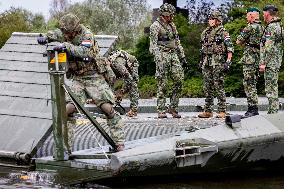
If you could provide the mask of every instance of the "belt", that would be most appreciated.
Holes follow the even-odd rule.
[[[260,49],[260,45],[258,44],[251,44],[247,43],[246,45],[253,48]]]
[[[78,76],[84,76],[93,75],[97,72],[94,70],[89,70],[91,71],[86,71],[81,73],[75,72],[75,75]]]

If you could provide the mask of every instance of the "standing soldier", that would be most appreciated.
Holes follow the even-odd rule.
[[[181,118],[177,110],[179,102],[179,97],[182,89],[182,85],[184,76],[182,65],[187,67],[187,64],[182,46],[181,46],[175,24],[173,23],[173,19],[175,12],[175,7],[170,4],[166,3],[161,6],[159,10],[160,14],[159,18],[151,25],[150,30],[150,46],[149,50],[154,56],[155,61],[156,65],[156,77],[158,85],[157,96],[157,102],[158,118],[167,118],[166,111],[171,114],[172,114],[173,118]],[[172,92],[170,99],[170,105],[168,111],[165,105],[166,101],[165,93],[166,95],[166,89],[167,77],[169,77],[173,80],[174,84]]]
[[[198,117],[203,118],[208,118],[213,117],[213,109],[212,107],[214,103],[214,93],[216,92],[218,100],[218,111],[217,118],[224,118],[226,115],[226,98],[224,88],[224,72],[227,72],[231,63],[233,48],[229,34],[225,29],[222,24],[222,16],[219,11],[215,11],[211,13],[208,21],[209,25],[203,32],[201,35],[201,43],[202,47],[201,51],[202,55],[201,61],[199,67],[201,67],[203,76],[204,83],[205,103],[204,112],[198,115]]]
[[[267,24],[265,28],[262,36],[260,54],[260,64],[259,66],[260,72],[264,72],[265,86],[265,91],[269,102],[269,106],[268,113],[269,114],[277,113],[279,108],[278,91],[278,80],[279,70],[281,65],[283,53],[282,47],[283,39],[283,29],[281,25],[281,19],[277,16],[278,8],[273,5],[266,5],[263,9],[264,19]]]
[[[136,58],[125,51],[121,50],[117,50],[119,51],[112,52],[108,58],[111,63],[111,67],[115,74],[117,78],[123,78],[124,82],[124,86],[116,95],[117,100],[121,100],[123,95],[128,92],[129,92],[130,104],[130,110],[126,115],[129,117],[136,117],[137,115],[138,103],[139,96],[138,87],[139,76],[138,71],[139,64]]]
[[[244,78],[243,81],[244,89],[247,97],[248,109],[244,116],[250,117],[251,116],[259,115],[258,110],[258,101],[257,90],[256,86],[259,74],[259,66],[260,46],[260,42],[263,31],[259,17],[260,10],[256,7],[252,7],[247,9],[247,18],[248,26],[245,27],[237,38],[236,44],[245,46],[244,52],[240,62],[243,64],[243,74]]]
[[[82,104],[84,104],[86,100],[86,94],[90,96],[97,106],[103,111],[107,118],[107,123],[110,128],[111,137],[116,143],[116,151],[120,151],[124,149],[124,133],[122,128],[123,124],[120,115],[113,109],[114,99],[114,95],[107,81],[113,80],[115,76],[111,69],[108,61],[104,58],[98,55],[99,50],[97,44],[91,31],[79,22],[78,17],[72,14],[66,14],[60,19],[59,24],[60,28],[53,31],[49,31],[46,36],[40,37],[38,39],[39,44],[44,44],[47,42],[57,41],[61,43],[53,48],[58,51],[66,49],[69,57],[68,60],[68,69],[66,75],[72,82],[71,90],[78,96]],[[75,106],[69,101],[66,106],[66,110],[68,117],[67,123],[68,129],[69,146],[67,145],[68,153],[71,153],[71,146],[72,146],[74,123],[77,120],[72,116],[75,111]],[[91,59],[91,61],[86,61],[86,59]]]

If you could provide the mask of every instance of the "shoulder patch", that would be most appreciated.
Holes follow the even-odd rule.
[[[83,40],[81,44],[83,46],[90,48],[92,44],[91,40]]]

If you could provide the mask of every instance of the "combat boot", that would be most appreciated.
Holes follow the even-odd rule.
[[[255,105],[254,104],[252,112],[253,116],[259,115],[258,108],[258,107],[259,106]]]
[[[168,113],[172,114],[172,117],[175,118],[181,118],[181,115],[179,114],[178,113],[175,109],[169,108],[168,111]]]
[[[137,110],[133,109],[131,109],[127,112],[126,116],[131,117],[136,117],[137,115]]]
[[[249,117],[259,115],[258,110],[258,106],[254,105],[253,106],[249,106],[248,109],[248,110],[245,114],[246,117]]]
[[[226,112],[219,112],[216,117],[217,118],[225,118],[226,116]]]
[[[123,151],[125,147],[124,144],[117,144],[115,150],[117,152]]]
[[[167,118],[167,116],[165,112],[159,112],[158,114],[158,118]]]
[[[252,112],[252,107],[254,106],[248,106],[248,108],[247,113],[246,111],[244,115],[247,117],[251,117],[252,115],[251,116]]]
[[[213,113],[211,112],[205,112],[207,111],[203,112],[197,116],[200,118],[209,118],[213,117]]]

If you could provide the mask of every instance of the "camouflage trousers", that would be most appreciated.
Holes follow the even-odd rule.
[[[179,98],[182,90],[182,86],[184,77],[184,73],[177,54],[176,52],[161,52],[160,61],[159,60],[155,60],[156,64],[156,76],[158,88],[157,93],[157,111],[160,112],[164,112],[168,109],[167,108],[165,104],[166,102],[166,98],[167,86],[168,77],[172,79],[173,81],[173,86],[172,91],[170,97],[170,104],[169,108],[170,108],[177,111],[178,106],[179,102]]]
[[[267,98],[269,103],[268,114],[277,113],[279,108],[278,89],[278,81],[279,69],[277,68],[267,67],[266,66],[264,75],[265,83],[265,90]]]
[[[253,106],[258,105],[258,100],[257,89],[256,84],[257,86],[257,82],[259,75],[259,66],[255,64],[244,64],[243,67],[243,78],[244,76],[243,83],[244,88],[247,98],[248,107],[249,106]]]
[[[208,112],[212,112],[213,111],[214,99],[214,94],[216,93],[218,101],[218,112],[225,112],[226,110],[226,97],[224,87],[224,70],[223,65],[218,65],[212,66],[204,65],[202,70],[204,86],[203,86],[205,98],[205,104],[204,111]]]
[[[81,78],[83,77],[74,77],[70,86],[69,86],[72,91],[80,100],[81,104],[85,104],[87,97],[91,98],[99,108],[102,104],[107,103],[114,104],[115,100],[113,92],[109,85],[101,74],[96,74],[88,77]],[[112,138],[116,144],[123,144],[125,139],[125,135],[124,135],[122,118],[118,112],[115,112],[114,118],[107,119],[107,123],[110,128],[110,134]],[[68,137],[70,140],[69,144],[71,147],[74,139],[74,132],[75,122],[73,117],[68,117],[67,121],[68,131],[69,136]]]
[[[125,91],[129,92],[130,105],[130,109],[137,111],[138,107],[139,94],[138,87],[139,78],[138,71],[138,67],[133,67],[133,69],[132,76],[133,80],[125,79],[124,82],[125,82],[124,89]]]

